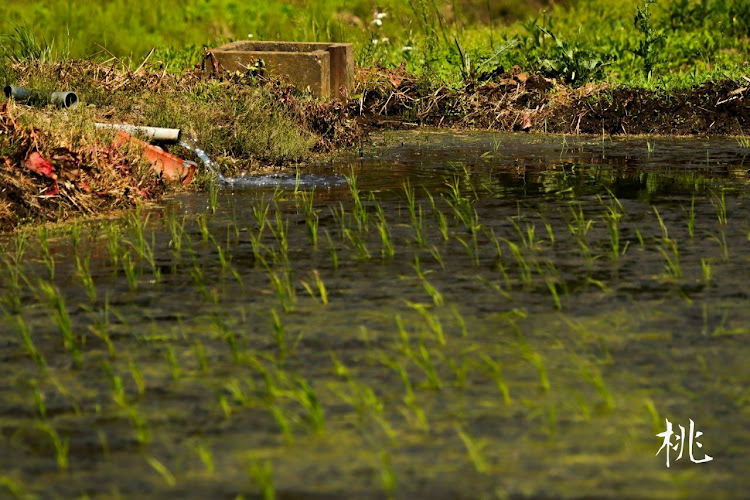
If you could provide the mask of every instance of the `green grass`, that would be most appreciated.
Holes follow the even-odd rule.
[[[213,46],[232,40],[353,41],[360,66],[382,65],[393,68],[405,63],[407,70],[431,79],[452,84],[488,77],[496,68],[518,65],[525,70],[538,71],[575,85],[605,79],[622,83],[669,88],[692,85],[728,74],[738,77],[747,70],[750,1],[746,0],[568,1],[545,6],[543,2],[529,4],[517,1],[494,4],[477,0],[456,3],[433,0],[387,0],[375,6],[367,1],[290,3],[278,1],[241,3],[223,0],[209,4],[195,0],[176,2],[169,0],[153,6],[135,5],[119,0],[102,5],[90,2],[46,3],[9,1],[2,30],[8,56],[17,59],[51,60],[70,57],[131,58],[137,66],[153,47],[157,50],[150,58],[177,72],[198,62],[202,45]]]

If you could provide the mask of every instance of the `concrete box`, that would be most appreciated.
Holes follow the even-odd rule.
[[[302,90],[309,88],[314,96],[324,98],[343,98],[342,90],[349,93],[353,88],[354,77],[353,45],[349,43],[318,43],[296,42],[254,41],[238,41],[221,46],[212,50],[215,61],[210,60],[211,56],[207,55],[203,65],[204,71],[210,73],[215,71],[214,61],[221,70],[242,71],[255,64],[260,58],[264,61],[266,69],[273,75],[285,78]]]

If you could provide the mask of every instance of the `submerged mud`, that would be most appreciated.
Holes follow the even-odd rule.
[[[611,139],[489,133],[380,133],[359,158],[324,168],[294,184],[285,176],[276,184],[235,186],[169,197],[165,209],[132,213],[127,218],[3,236],[0,264],[0,420],[0,494],[47,498],[238,498],[492,498],[684,498],[736,498],[747,482],[750,400],[747,384],[750,324],[747,258],[750,204],[747,193],[746,148],[733,139]],[[669,468],[661,444],[666,421],[702,432],[692,455],[714,460],[698,464],[674,451]]]

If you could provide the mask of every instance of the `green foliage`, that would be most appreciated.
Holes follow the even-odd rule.
[[[655,30],[651,23],[651,18],[650,5],[656,3],[656,0],[643,0],[643,4],[638,6],[636,14],[634,18],[634,25],[642,35],[638,47],[633,52],[643,59],[644,73],[647,79],[651,78],[652,72],[655,65],[659,62],[658,55],[659,50],[664,44],[666,37]]]
[[[540,28],[542,32],[554,39],[555,45],[546,52],[545,57],[539,60],[540,69],[548,76],[559,78],[567,83],[578,85],[601,77],[603,68],[607,65],[607,56],[584,48],[576,41],[569,42],[561,39],[548,29]]]
[[[4,4],[6,24],[0,24],[6,63],[0,63],[0,76],[7,82],[16,77],[9,68],[8,61],[92,57],[103,60],[115,57],[137,67],[151,50],[150,63],[159,62],[169,71],[179,72],[198,64],[204,46],[216,46],[232,40],[348,41],[355,44],[355,59],[360,66],[400,67],[418,76],[421,84],[461,87],[467,82],[490,79],[515,65],[526,71],[539,71],[574,85],[606,79],[640,85],[695,85],[725,71],[737,76],[748,73],[750,18],[750,0],[663,0],[652,8],[656,0],[574,0],[559,3],[507,1],[501,4],[478,0],[457,3],[444,0],[383,0],[375,5],[371,1],[251,2],[187,0],[165,0],[154,5],[115,0],[104,2],[24,2],[12,0]],[[659,79],[648,78],[658,66]]]
[[[53,44],[48,42],[43,37],[40,42],[31,31],[27,25],[14,25],[11,32],[6,33],[0,37],[0,46],[3,56],[13,62],[30,61],[46,62],[53,59]]]

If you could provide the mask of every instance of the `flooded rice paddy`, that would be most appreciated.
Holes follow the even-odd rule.
[[[0,339],[0,497],[33,498],[601,498],[738,498],[748,487],[750,424],[750,208],[747,145],[732,139],[610,139],[430,132],[389,132],[353,159],[289,174],[219,183],[207,193],[179,195],[157,209],[142,209],[121,219],[72,224],[7,236],[2,242]],[[670,468],[661,436],[669,421],[685,445],[670,452]]]

